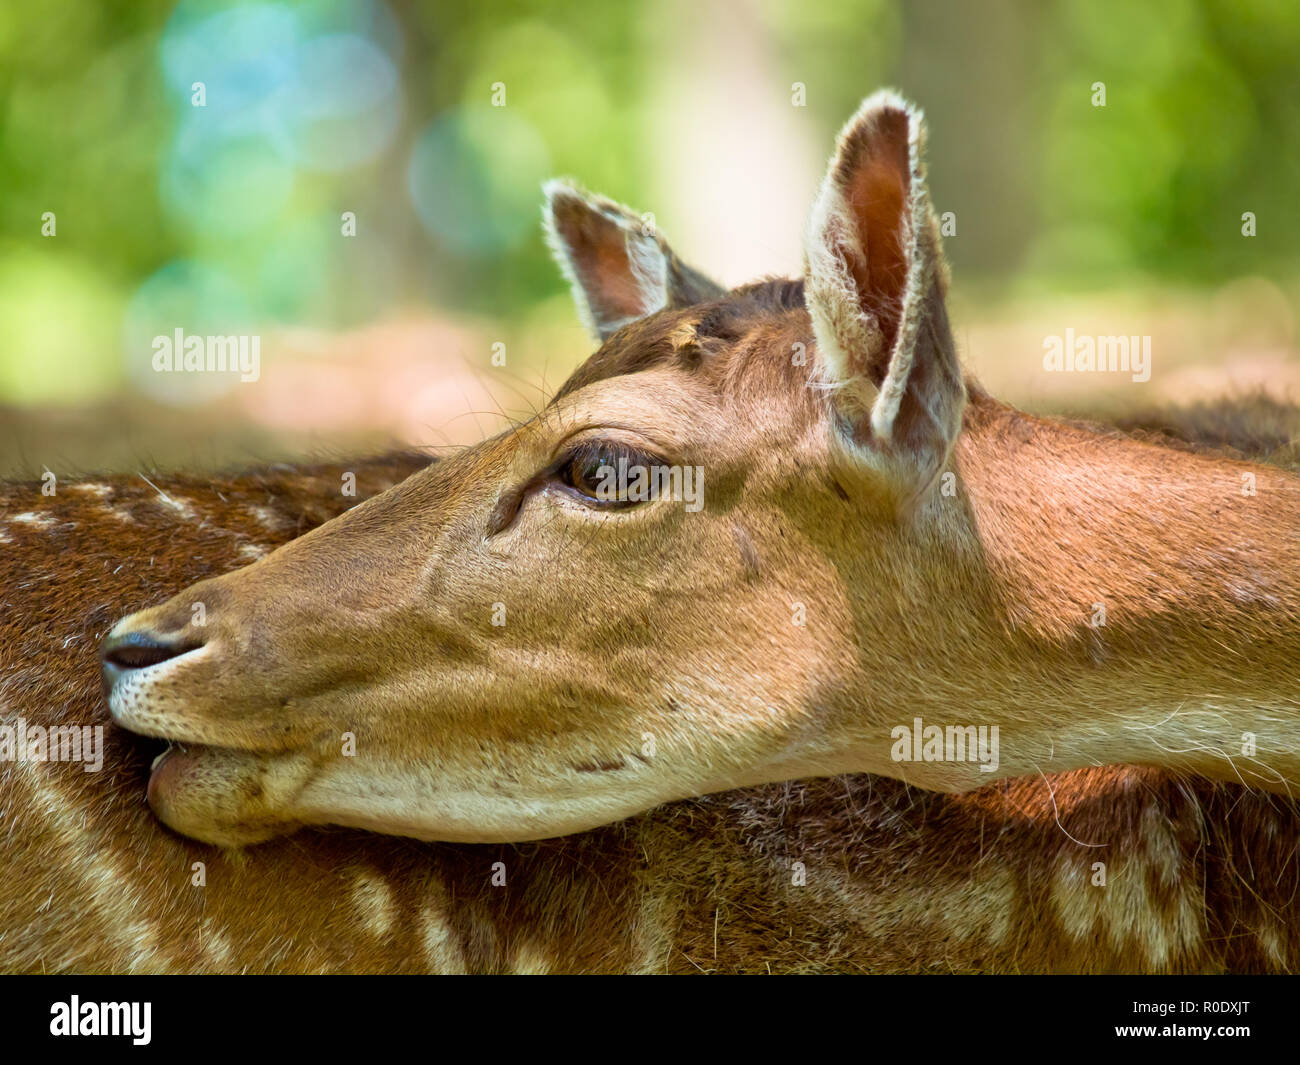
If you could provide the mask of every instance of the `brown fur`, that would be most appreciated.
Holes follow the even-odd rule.
[[[1112,764],[1145,764],[1250,783],[1289,796],[1300,777],[1300,477],[1280,469],[1179,451],[1014,412],[963,378],[945,309],[946,273],[926,189],[921,115],[889,92],[870,98],[842,133],[811,216],[805,282],[770,281],[732,291],[672,288],[671,250],[627,210],[564,185],[551,186],[550,233],[587,306],[612,306],[603,345],[536,418],[426,470],[245,568],[206,579],[117,623],[106,650],[110,710],[124,728],[184,744],[152,774],[148,800],[168,826],[207,842],[244,845],[308,825],[334,824],[440,841],[487,842],[541,839],[612,823],[665,802],[732,788],[844,772],[872,772],[932,790],[960,793],[998,779]],[[571,484],[573,465],[623,450],[652,466],[703,470],[706,499],[608,507]],[[927,727],[1001,733],[997,755],[901,757],[896,733]],[[161,659],[134,661],[141,640]]]
[[[1299,479],[1284,470],[1167,448],[1016,413],[963,380],[945,311],[946,275],[925,188],[921,115],[892,94],[874,96],[844,130],[812,215],[805,286],[777,281],[724,294],[709,284],[679,302],[666,242],[609,202],[553,189],[551,233],[606,344],[536,419],[406,479],[241,569],[212,547],[173,574],[203,580],[117,623],[105,644],[105,685],[112,717],[131,731],[176,742],[149,775],[148,804],[167,826],[206,842],[241,846],[322,824],[459,842],[522,841],[623,823],[577,839],[513,852],[548,856],[534,874],[589,893],[564,863],[597,847],[597,882],[610,908],[587,896],[536,912],[584,928],[502,924],[532,937],[492,960],[480,925],[460,939],[456,958],[477,965],[670,968],[701,953],[691,885],[730,879],[728,906],[750,907],[773,965],[800,967],[780,939],[819,944],[841,968],[1204,968],[1239,962],[1204,913],[1227,914],[1256,938],[1247,965],[1291,966],[1288,941],[1269,915],[1290,905],[1288,807],[1237,795],[1136,770],[1099,769],[1128,762],[1248,782],[1288,796],[1300,777],[1300,587],[1296,580]],[[707,470],[707,504],[692,510],[671,499],[611,508],[573,482],[616,448],[644,463]],[[92,861],[53,781],[25,765],[14,773],[21,810],[42,810],[82,879],[104,890],[109,916],[130,908],[114,848]],[[900,757],[893,735],[917,718],[948,729],[1001,729],[1001,757]],[[1199,865],[1202,845],[1271,861],[1284,892],[1257,912]],[[393,936],[406,901],[372,871],[353,869],[349,891],[371,937]],[[452,881],[419,896],[433,966],[463,918]],[[148,922],[140,924],[130,965],[169,965]],[[207,510],[180,490],[158,496],[166,510],[205,529]],[[65,531],[60,517],[15,513],[21,530]],[[679,799],[773,783],[763,790],[641,813]],[[779,782],[853,771],[892,776],[794,785]],[[681,817],[711,845],[707,858],[682,844]],[[912,876],[909,893],[882,893],[877,875]],[[55,601],[62,610],[88,583],[83,571]],[[915,796],[907,785],[970,795],[962,800]],[[74,571],[88,552],[70,543],[60,565]],[[26,697],[29,674],[18,667],[6,687]],[[732,917],[711,899],[714,936]],[[1218,834],[1229,827],[1250,839],[1241,851]],[[526,883],[530,902],[562,888]],[[826,825],[843,851],[818,844]],[[595,946],[601,960],[563,953]]]
[[[526,845],[427,844],[342,830],[314,830],[242,851],[223,851],[176,836],[159,825],[142,799],[149,761],[161,745],[113,728],[101,703],[94,646],[111,620],[131,604],[243,562],[245,544],[273,546],[347,507],[338,490],[343,469],[356,470],[362,498],[416,470],[418,456],[397,456],[374,464],[257,471],[223,480],[149,476],[170,497],[193,505],[193,518],[169,506],[139,477],[110,477],[107,497],[64,482],[51,500],[33,483],[0,486],[0,525],[10,535],[0,623],[2,719],[108,725],[109,754],[98,775],[68,764],[0,764],[0,971],[369,972],[447,971],[884,972],[1294,971],[1299,968],[1300,808],[1275,796],[1133,768],[1109,768],[999,783],[960,797],[923,793],[891,780],[861,775],[764,786],[679,803],[580,836]],[[1092,887],[1092,862],[1107,863],[1107,887]],[[193,862],[206,862],[207,887],[191,886]],[[1248,434],[1224,441],[1250,454],[1256,441]],[[794,861],[806,866],[807,886],[792,886]],[[51,524],[14,523],[21,512],[49,517]],[[505,864],[506,887],[489,883],[497,861]]]

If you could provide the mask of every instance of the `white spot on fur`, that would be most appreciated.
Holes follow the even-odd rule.
[[[429,903],[421,910],[420,919],[424,955],[430,972],[442,974],[461,974],[467,971],[465,960],[451,928],[441,910],[435,903]]]
[[[1153,867],[1165,883],[1172,885],[1178,882],[1182,874],[1182,851],[1160,809],[1152,803],[1143,809],[1141,830],[1147,854]]]
[[[266,546],[252,543],[245,543],[240,546],[239,551],[240,556],[255,561],[265,557],[270,552]]]
[[[204,953],[217,972],[228,973],[233,969],[234,953],[229,941],[222,933],[215,929],[210,919],[204,919],[201,926],[200,939]]]
[[[69,487],[73,490],[96,496],[100,498],[105,498],[112,494],[113,490],[112,486],[100,483],[93,483],[88,482],[70,485]]]
[[[1090,863],[1073,857],[1060,859],[1050,894],[1066,931],[1077,939],[1095,940],[1104,934],[1113,950],[1130,957],[1138,951],[1150,966],[1161,967],[1169,964],[1182,954],[1195,950],[1200,945],[1203,904],[1195,885],[1182,881],[1178,886],[1178,900],[1172,911],[1156,905],[1147,889],[1148,865],[1135,859],[1112,865],[1104,888],[1092,885]],[[1153,849],[1149,837],[1146,849]]]
[[[116,955],[114,970],[156,972],[174,972],[173,966],[161,952],[156,926],[138,912],[152,896],[137,882],[133,883],[130,871],[118,863],[93,832],[88,830],[86,814],[76,796],[69,798],[61,793],[53,777],[33,763],[26,763],[32,767],[27,779],[33,788],[33,797],[44,809],[44,822],[69,853],[61,867],[69,878],[80,880],[80,893],[75,888],[69,893],[75,898],[79,894],[99,916],[106,937],[112,942]]]
[[[197,516],[193,504],[184,498],[170,496],[143,474],[139,474],[140,478],[154,490],[157,494],[160,504],[173,510],[186,520],[192,520]]]
[[[631,929],[633,955],[632,972],[639,974],[652,974],[665,972],[673,947],[673,932],[676,916],[683,911],[679,889],[671,885],[655,885],[661,889],[644,893]]]
[[[1277,924],[1271,922],[1259,928],[1256,934],[1262,948],[1276,967],[1280,970],[1285,969],[1286,958],[1282,940]]]
[[[13,516],[11,520],[16,523],[29,525],[41,528],[47,528],[56,524],[56,519],[48,514],[33,512],[24,512]]]
[[[197,513],[192,502],[183,498],[175,498],[160,494],[160,502],[174,511],[185,520],[191,521],[196,519]]]
[[[257,505],[249,507],[248,512],[262,525],[266,528],[273,531],[279,531],[286,528],[287,523],[284,517],[269,507]]]
[[[396,915],[396,904],[391,889],[382,878],[369,871],[361,870],[356,873],[352,889],[352,901],[369,932],[377,937],[387,936],[392,931]]]
[[[513,973],[517,975],[547,975],[551,969],[551,963],[544,951],[531,941],[524,941],[516,951],[512,966]]]

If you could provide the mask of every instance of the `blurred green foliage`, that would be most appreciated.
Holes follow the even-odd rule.
[[[1285,0],[1153,0],[1139,4],[1103,0],[1059,5],[1053,33],[1046,37],[1041,73],[1042,193],[1037,204],[1047,234],[1030,265],[1048,268],[1059,255],[1075,255],[1074,269],[1104,283],[1106,271],[1132,266],[1164,276],[1208,282],[1272,267],[1293,268],[1300,229],[1300,214],[1291,202],[1300,174],[1300,6]],[[1087,81],[1104,81],[1109,90],[1106,108],[1093,108],[1076,86]],[[1242,213],[1256,215],[1257,237],[1242,240]]]
[[[341,327],[374,320],[410,304],[515,321],[562,288],[540,239],[538,183],[554,173],[575,175],[592,188],[671,217],[661,186],[665,161],[689,178],[698,163],[654,131],[665,84],[692,85],[692,68],[746,40],[756,77],[724,102],[739,125],[789,103],[794,82],[807,88],[795,125],[828,151],[835,130],[869,90],[895,83],[931,116],[930,166],[936,207],[956,212],[959,233],[948,249],[961,278],[987,281],[991,291],[1119,286],[1138,278],[1214,284],[1245,273],[1291,277],[1300,230],[1300,7],[1292,0],[999,0],[978,4],[932,0],[731,0],[704,23],[689,0],[647,4],[497,0],[474,4],[366,0],[118,0],[47,0],[0,5],[0,402],[76,401],[130,386],[140,331],[212,319],[202,292],[221,289],[247,321]],[[784,205],[752,225],[801,227]],[[356,214],[357,237],[339,241],[341,213]],[[174,278],[205,277],[207,288],[178,292]],[[1241,215],[1254,212],[1258,236],[1243,238]],[[193,106],[191,83],[206,83],[206,107]],[[57,217],[57,236],[41,235],[46,211]],[[684,39],[707,30],[703,56]],[[1096,82],[1105,83],[1106,106],[1094,106]],[[505,107],[493,108],[494,86],[504,86]]]

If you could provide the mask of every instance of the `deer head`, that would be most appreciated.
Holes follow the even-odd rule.
[[[945,311],[946,273],[924,179],[922,117],[892,93],[871,97],[843,130],[810,218],[804,281],[764,281],[728,291],[678,260],[660,234],[627,209],[562,182],[547,186],[546,230],[599,347],[532,421],[432,466],[247,567],[197,585],[119,622],[102,648],[110,712],[127,729],[173,742],[150,776],[148,798],[163,821],[180,832],[222,845],[252,842],[308,824],[339,824],[429,839],[493,842],[555,836],[614,821],[665,801],[748,784],[855,770],[882,773],[946,792],[970,789],[999,776],[1118,760],[1199,766],[1209,755],[1174,756],[1136,729],[1167,714],[1189,667],[1175,656],[1161,674],[1139,640],[1165,607],[1119,597],[1128,658],[1089,631],[1087,604],[1103,593],[1078,576],[1089,552],[1120,537],[1099,508],[1090,548],[1056,559],[1053,533],[1038,529],[1035,494],[1006,481],[1033,458],[1031,426],[964,384]],[[1002,756],[961,758],[920,758],[924,726],[1002,729]],[[1103,553],[1089,572],[1116,572]]]

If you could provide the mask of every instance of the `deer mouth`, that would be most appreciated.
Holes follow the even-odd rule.
[[[208,745],[174,743],[169,741],[164,749],[151,762],[146,794],[151,806],[155,808],[175,801],[178,791],[186,786],[187,779],[192,779],[195,774],[204,774],[207,763],[213,759],[213,752],[224,752],[228,760],[233,751]]]
[[[181,834],[203,842],[226,846],[243,846],[290,832],[300,826],[290,812],[320,759],[318,738],[305,732],[291,732],[275,724],[273,713],[243,714],[233,720],[219,694],[190,671],[203,669],[209,649],[193,648],[164,661],[124,661],[121,653],[105,664],[105,684],[108,707],[113,720],[129,734],[165,743],[150,763],[146,794],[149,805],[163,824]]]
[[[151,806],[156,808],[160,801],[166,801],[184,776],[186,769],[192,767],[196,759],[201,757],[202,748],[196,745],[185,746],[173,744],[169,742],[164,749],[155,756],[151,763],[146,790],[146,796]]]
[[[106,665],[103,684],[109,714],[118,726],[136,736],[161,741],[166,745],[156,756],[150,771],[155,773],[166,759],[193,760],[217,750],[249,756],[271,758],[313,743],[316,735],[278,723],[269,709],[240,708],[238,715],[230,713],[231,702],[214,687],[214,672],[204,658],[208,648],[198,647],[162,662],[148,663],[123,674],[112,664]]]
[[[152,761],[146,793],[149,804],[160,821],[178,833],[208,843],[224,846],[244,846],[294,831],[300,824],[290,814],[294,799],[309,780],[315,765],[300,752],[267,753],[190,743],[171,743]]]
[[[201,760],[205,751],[217,749],[207,745],[174,743],[168,740],[165,748],[157,754],[151,762],[147,789],[151,802],[156,788],[160,795],[176,784],[177,779]]]

